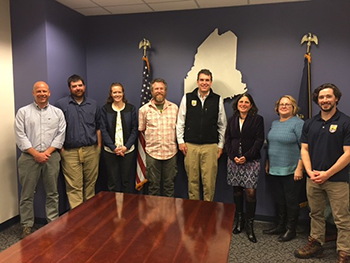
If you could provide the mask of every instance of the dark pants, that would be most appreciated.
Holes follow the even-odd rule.
[[[134,151],[127,154],[123,157],[118,155],[107,152],[104,149],[103,154],[106,166],[108,177],[108,190],[116,192],[120,189],[118,185],[121,184],[121,188],[122,192],[126,193],[130,193],[130,184],[129,182],[130,170],[132,166],[132,162],[134,161]]]
[[[294,174],[290,174],[292,175],[282,176],[271,176],[271,180],[273,188],[273,196],[275,201],[277,205],[285,206],[289,209],[291,209],[295,210],[299,209],[299,195],[302,185],[305,184],[305,178],[304,176],[303,180],[298,181],[294,181]]]
[[[150,156],[146,153],[146,175],[149,182],[149,195],[155,195],[159,196],[163,193],[164,196],[170,197],[174,197],[174,183],[175,177],[177,173],[177,157],[175,154],[172,158],[165,160],[161,160],[155,159]],[[161,182],[163,186],[162,192],[161,190]]]

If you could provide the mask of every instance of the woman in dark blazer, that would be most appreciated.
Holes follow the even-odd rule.
[[[121,180],[121,191],[125,193],[130,192],[129,179],[130,168],[133,167],[135,144],[137,137],[137,119],[135,107],[126,102],[124,88],[121,83],[112,83],[110,87],[109,95],[107,99],[107,103],[102,107],[101,114],[101,130],[104,147],[103,154],[108,176],[108,189],[111,191],[117,191]]]
[[[247,93],[238,96],[233,105],[234,115],[229,118],[225,136],[225,148],[228,155],[227,172],[228,170],[227,179],[228,184],[233,186],[234,190],[234,199],[236,206],[236,221],[233,233],[236,234],[240,233],[245,227],[248,238],[251,242],[257,242],[253,229],[253,224],[256,206],[256,192],[258,177],[260,170],[260,151],[264,142],[264,124],[263,117],[257,114],[258,109],[251,95]],[[246,205],[246,220],[243,219],[243,189],[245,193]]]

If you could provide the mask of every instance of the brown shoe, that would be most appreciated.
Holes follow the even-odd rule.
[[[31,227],[25,226],[23,226],[21,238],[22,239],[26,237],[31,234]]]
[[[308,238],[308,243],[306,246],[301,248],[294,251],[294,256],[298,258],[308,259],[309,258],[316,257],[320,258],[323,257],[323,253],[324,249],[320,243],[310,236]]]
[[[338,256],[337,263],[350,263],[350,255],[347,254],[343,251],[339,251]]]

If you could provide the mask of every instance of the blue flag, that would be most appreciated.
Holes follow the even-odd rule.
[[[299,114],[301,118],[305,120],[310,118],[312,117],[311,108],[311,53],[307,53],[303,56],[305,57],[304,62],[304,66],[302,78],[300,88],[298,102],[299,110]]]

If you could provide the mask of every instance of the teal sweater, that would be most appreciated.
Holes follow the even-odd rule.
[[[279,119],[272,122],[271,128],[267,136],[268,144],[268,155],[270,166],[269,172],[271,175],[282,176],[293,174],[298,164],[300,157],[300,140],[304,121],[295,116],[281,123]]]

